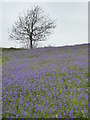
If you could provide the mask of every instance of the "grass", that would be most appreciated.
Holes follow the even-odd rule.
[[[2,59],[2,64],[4,64],[8,62],[10,58],[7,56],[6,56],[2,57],[1,61]]]
[[[87,62],[83,62],[86,61],[87,57],[85,57],[87,52],[87,47],[81,46],[68,47],[60,48],[52,48],[36,49],[31,52],[27,50],[13,51],[3,51],[3,69],[4,67],[3,74],[3,99],[3,118],[13,117],[14,118],[45,118],[53,118],[57,117],[62,118],[87,118],[88,116],[88,103],[87,98],[88,90],[87,92],[88,83],[87,79],[88,79],[87,71],[88,69]],[[82,57],[82,61],[80,61],[81,59]],[[61,53],[60,51],[61,48]],[[49,55],[48,53],[49,50]]]
[[[0,65],[2,65],[2,58],[0,56]]]

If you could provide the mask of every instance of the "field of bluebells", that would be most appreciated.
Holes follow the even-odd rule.
[[[76,46],[56,47],[40,48],[29,50],[3,50],[2,55],[2,117],[5,118],[59,118],[88,118],[88,45],[78,45]]]

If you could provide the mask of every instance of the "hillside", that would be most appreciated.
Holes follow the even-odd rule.
[[[88,116],[88,62],[88,45],[84,44],[86,45],[67,46],[63,47],[56,47],[40,48],[29,50],[10,50],[2,49],[2,87],[3,85],[2,94],[3,103],[2,105],[3,113],[3,117],[26,118],[46,118],[56,118],[54,117],[61,118],[80,118],[82,117],[87,118]]]

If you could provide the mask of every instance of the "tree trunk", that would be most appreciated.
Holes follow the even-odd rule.
[[[32,49],[33,48],[32,41],[32,32],[30,35],[30,48]]]
[[[30,39],[30,44],[31,50],[33,48],[32,43],[32,39]]]

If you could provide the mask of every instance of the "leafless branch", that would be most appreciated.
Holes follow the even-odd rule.
[[[48,35],[52,33],[52,28],[53,30],[56,26],[55,24],[55,20],[53,21],[48,17],[50,16],[43,15],[44,11],[38,6],[34,7],[33,9],[29,10],[27,10],[27,13],[22,16],[20,15],[18,18],[17,22],[15,22],[11,30],[10,34],[10,38],[12,38],[14,40],[19,40],[21,42],[25,42],[23,43],[27,42],[32,49],[32,42],[35,41],[35,42],[37,41],[41,41],[46,40],[47,36]]]

